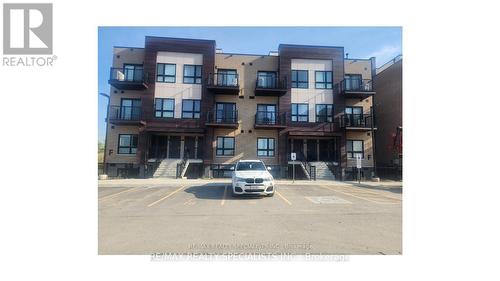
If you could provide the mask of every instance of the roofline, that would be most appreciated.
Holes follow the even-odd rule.
[[[223,55],[233,55],[250,56],[262,56],[260,57],[264,56],[275,57],[277,56],[273,56],[262,54],[256,54],[240,53],[229,53],[224,52],[220,53],[216,53],[216,54]]]
[[[211,42],[215,43],[217,41],[208,39],[203,39],[185,38],[171,37],[153,36],[145,36],[145,39],[150,38],[157,38],[162,39],[177,40],[194,41],[198,41]]]
[[[279,48],[284,47],[295,47],[312,48],[331,48],[340,49],[338,48],[344,49],[344,47],[338,46],[333,46],[315,45],[309,45],[291,44],[279,44]]]
[[[123,48],[138,49],[146,49],[143,47],[138,47],[124,46],[113,46],[113,48]]]

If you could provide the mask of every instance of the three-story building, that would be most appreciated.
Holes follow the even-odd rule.
[[[361,157],[364,177],[370,177],[374,167],[373,133],[376,129],[374,120],[372,79],[375,69],[375,59],[345,59],[343,47],[291,45],[281,44],[278,51],[263,55],[224,53],[216,48],[216,41],[155,37],[146,37],[145,48],[115,47],[113,63],[110,74],[111,96],[108,117],[105,164],[106,171],[110,177],[221,177],[231,175],[230,167],[239,159],[262,159],[277,177],[290,177],[293,164],[299,178],[346,179],[355,176],[356,157]],[[291,152],[296,154],[296,160],[291,159]]]

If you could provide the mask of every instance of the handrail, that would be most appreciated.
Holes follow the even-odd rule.
[[[269,111],[257,111],[255,115],[255,124],[260,125],[285,125],[286,123],[286,112],[284,113],[280,113]]]
[[[236,110],[213,110],[215,111],[211,111],[207,112],[207,119],[206,119],[208,123],[227,124],[236,124],[238,121],[238,111]]]
[[[350,114],[344,113],[346,114],[341,115],[341,127],[350,127],[367,128],[371,128],[374,123],[374,119],[372,114]]]
[[[232,73],[219,72],[215,73],[210,73],[205,83],[209,86],[233,87],[239,87],[239,75],[236,73]]]
[[[365,92],[369,92],[373,91],[373,85],[372,80],[368,79],[352,78],[346,78],[341,81],[335,85],[335,89],[337,93],[348,91]]]
[[[112,120],[136,121],[141,120],[142,110],[141,106],[109,106],[109,119]]]
[[[133,69],[115,68],[111,67],[110,70],[110,80],[114,80],[122,82],[147,82],[148,75],[145,71],[144,73],[144,69],[137,68],[132,70]]]

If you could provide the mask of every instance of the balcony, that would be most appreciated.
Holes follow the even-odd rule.
[[[234,73],[224,73],[214,73],[210,74],[206,81],[206,86],[209,91],[215,94],[238,95],[240,90],[239,87],[239,79],[238,74]]]
[[[137,125],[143,123],[141,122],[142,114],[142,110],[140,106],[110,106],[109,109],[109,119],[108,117],[110,123],[116,125]]]
[[[286,113],[279,114],[275,112],[265,111],[258,111],[255,115],[255,121],[254,128],[257,129],[281,129],[286,127]]]
[[[207,112],[207,116],[205,125],[208,126],[212,127],[231,128],[238,128],[238,117],[237,110],[232,111],[224,110],[215,110],[211,112]]]
[[[275,75],[259,75],[256,80],[255,95],[258,96],[281,96],[287,93],[287,79],[280,79]]]
[[[373,120],[373,116],[370,114],[343,114],[340,118],[340,127],[349,130],[357,130],[364,131],[374,129],[376,129]]]
[[[372,80],[366,79],[356,79],[350,78],[352,79],[344,79],[339,83],[335,85],[335,89],[337,93],[339,93],[348,98],[366,98],[375,94],[375,92],[373,89]]]
[[[114,87],[120,90],[144,90],[148,88],[147,81],[147,76],[143,69],[136,69],[132,70],[128,69],[126,70],[123,68],[110,68],[110,78],[108,83]]]

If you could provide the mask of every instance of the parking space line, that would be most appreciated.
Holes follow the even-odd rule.
[[[379,193],[367,190],[363,190],[359,188],[356,188],[352,187],[354,190],[359,191],[366,193],[372,194],[382,197],[390,199],[399,200],[397,201],[402,201],[402,199],[395,197],[390,196],[383,194],[379,194]],[[345,187],[347,187],[346,185]]]
[[[367,201],[377,204],[381,204],[381,203],[376,201],[361,197],[345,192],[330,188],[331,187],[320,185],[321,187],[326,188],[335,192],[337,192],[350,196]]]
[[[150,207],[155,205],[168,198],[181,190],[185,188],[185,186],[181,186],[180,188],[172,192],[156,201],[148,205],[147,207]]]
[[[287,203],[290,205],[292,205],[292,203],[288,200],[280,193],[277,191],[275,191],[276,194]]]
[[[229,186],[225,185],[224,190],[223,197],[220,204],[222,207],[225,203],[227,193],[227,189],[228,187]]]
[[[112,198],[124,193],[126,193],[139,188],[140,187],[134,187],[123,191],[109,195],[99,198],[99,200],[102,200]]]

